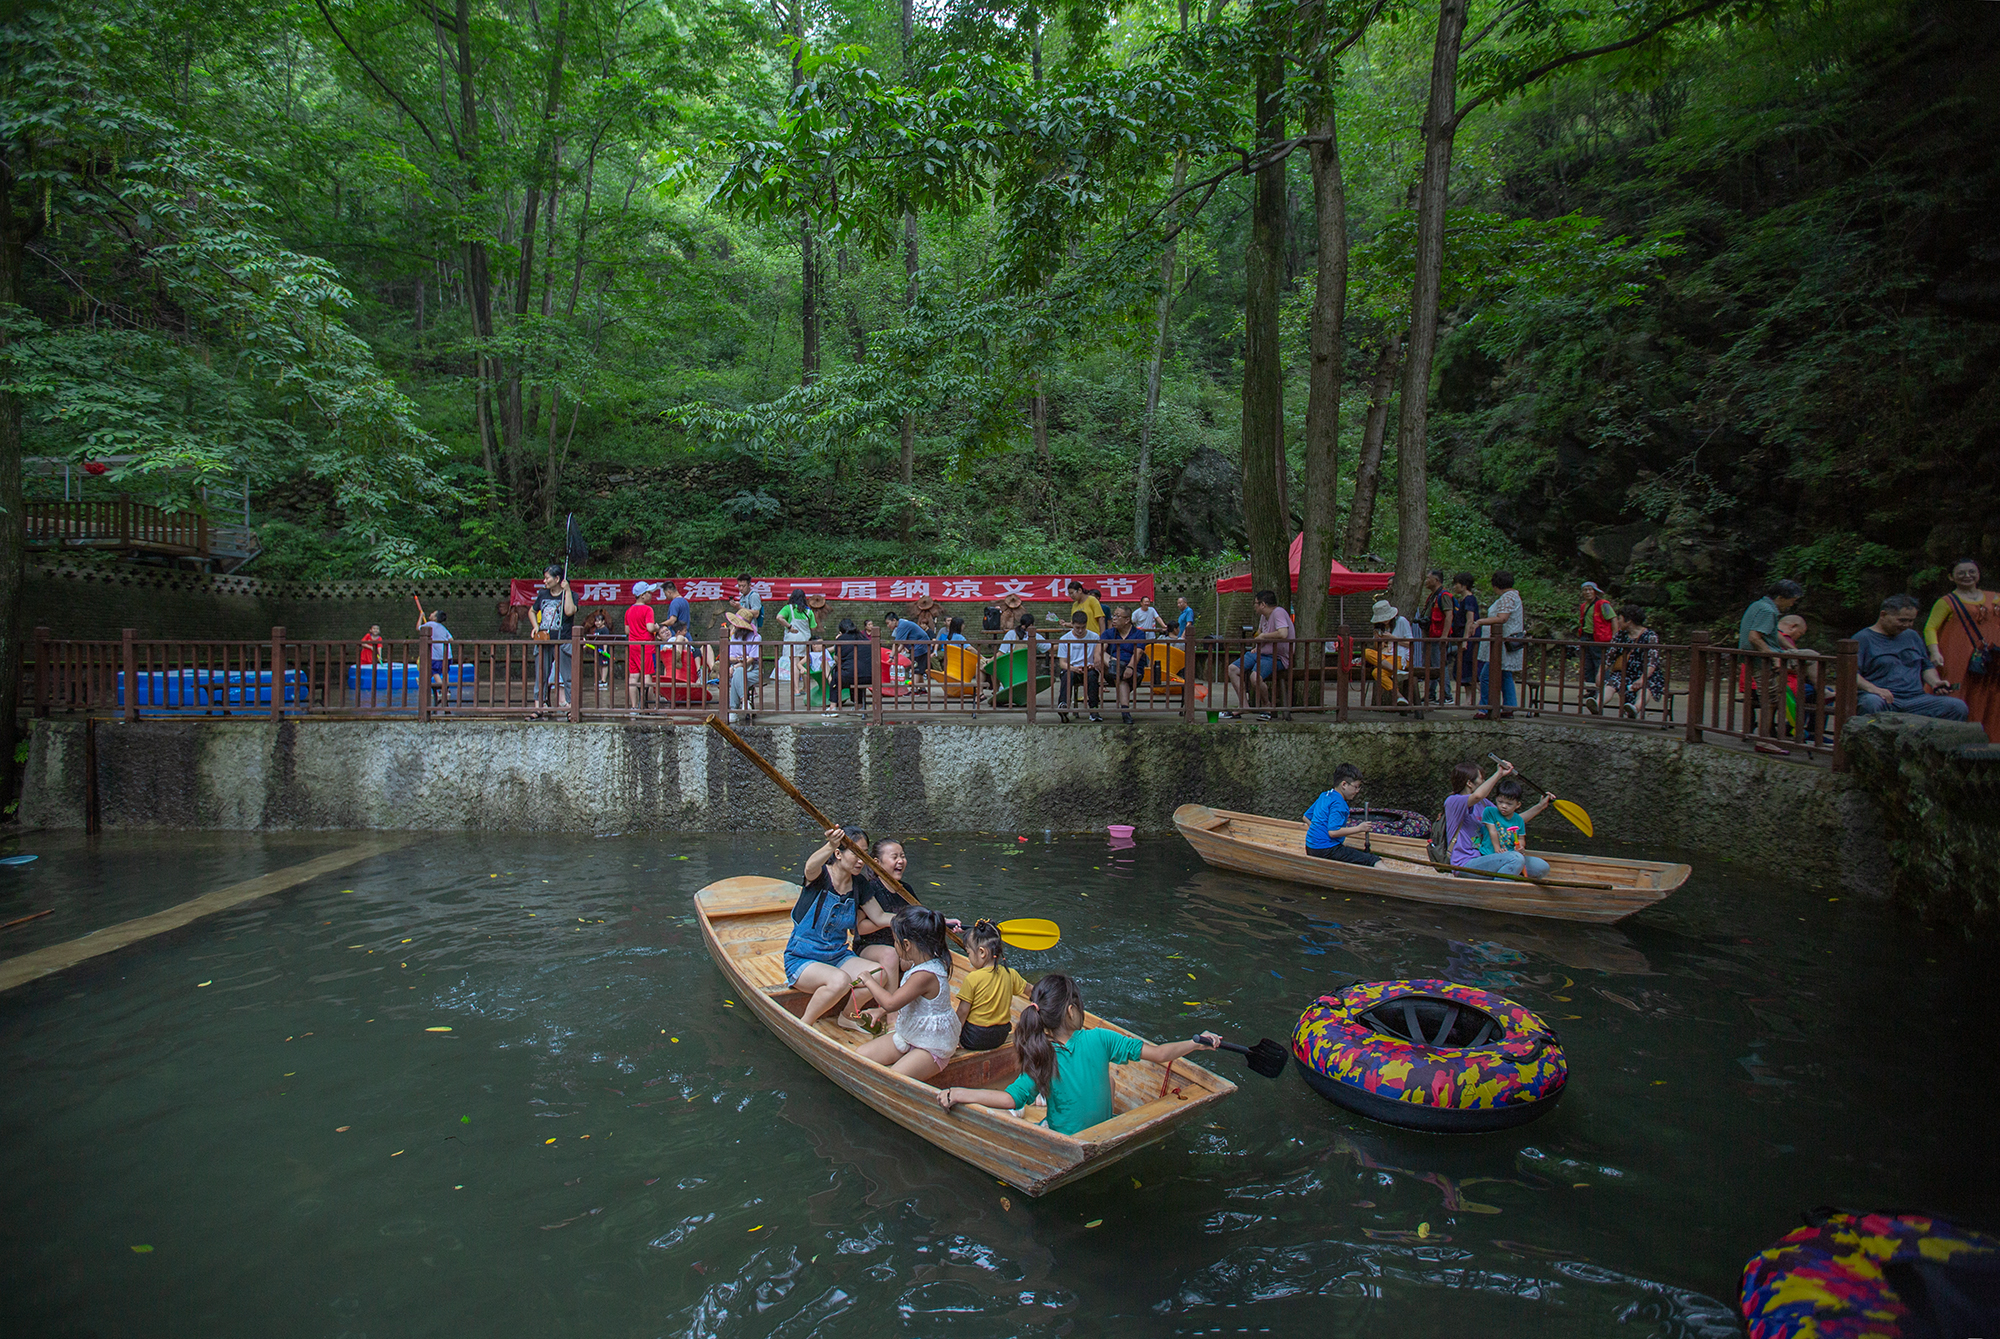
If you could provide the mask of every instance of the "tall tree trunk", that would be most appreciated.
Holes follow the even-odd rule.
[[[810,385],[818,379],[821,364],[818,301],[819,280],[815,234],[812,222],[808,219],[801,222],[800,229],[802,252],[802,305],[801,310],[802,344],[801,385]]]
[[[1167,344],[1173,300],[1172,287],[1177,255],[1177,232],[1164,248],[1160,265],[1160,290],[1156,311],[1156,325],[1153,355],[1149,363],[1144,414],[1141,427],[1139,458],[1136,471],[1134,549],[1137,557],[1146,558],[1150,543],[1151,460],[1152,438],[1156,423],[1164,356]],[[1184,152],[1177,155],[1170,192],[1176,197],[1185,184],[1188,160]],[[1189,0],[1179,0],[1179,23],[1184,34],[1189,27]]]
[[[490,399],[497,369],[489,351],[494,331],[492,284],[485,241],[475,235],[464,243],[463,258],[467,298],[476,348],[477,382],[475,389],[478,425],[488,478],[500,483],[495,421]],[[458,92],[458,127],[454,142],[465,180],[465,200],[470,205],[482,195],[478,108],[470,34],[470,0],[456,0],[451,35]]]
[[[1422,577],[1429,560],[1428,468],[1427,461],[1428,394],[1437,342],[1447,190],[1456,125],[1456,76],[1468,0],[1440,0],[1440,14],[1427,108],[1423,124],[1425,151],[1418,193],[1418,213],[1408,350],[1403,370],[1397,440],[1398,466],[1398,541],[1392,600],[1399,608],[1417,608]]]
[[[1288,522],[1281,509],[1281,490],[1277,471],[1283,437],[1283,394],[1279,315],[1285,221],[1285,166],[1280,159],[1261,167],[1254,175],[1251,238],[1246,248],[1245,335],[1241,425],[1243,505],[1254,587],[1276,590],[1281,603],[1289,603]],[[1283,97],[1284,63],[1275,33],[1262,35],[1268,49],[1256,56],[1255,110],[1257,151],[1269,154],[1284,137]]]
[[[26,543],[22,475],[24,405],[17,391],[0,386],[0,803],[12,798],[23,648],[21,609],[24,592]],[[9,179],[0,190],[0,311],[8,311],[19,301],[25,250],[41,227],[42,217],[33,206],[16,211],[11,170],[0,167]],[[10,342],[4,326],[0,324],[0,355]]]
[[[800,221],[802,298],[801,307],[801,385],[810,385],[818,379],[821,366],[818,302],[820,281],[815,232],[810,212]],[[792,35],[795,40],[791,70],[791,86],[794,93],[802,86],[805,30],[804,0],[793,0],[791,11]]]
[[[913,310],[917,300],[918,284],[919,243],[918,220],[914,210],[906,210],[904,216],[904,259],[906,279],[905,305],[907,313]],[[901,423],[900,482],[906,490],[913,486],[916,418],[914,411],[905,410]],[[898,534],[901,542],[908,543],[915,516],[915,504],[906,502]],[[907,45],[910,24],[911,0],[904,0],[905,41]]]
[[[1305,635],[1327,633],[1328,574],[1336,522],[1340,406],[1344,361],[1343,321],[1348,274],[1348,241],[1345,217],[1345,200],[1335,112],[1329,107],[1321,127],[1326,141],[1312,145],[1310,157],[1317,236],[1316,289],[1310,324],[1310,375],[1304,449],[1304,493],[1297,623]]]
[[[1152,439],[1156,424],[1164,360],[1168,340],[1173,302],[1173,282],[1177,257],[1177,243],[1171,239],[1162,252],[1159,275],[1160,291],[1157,301],[1153,353],[1148,365],[1145,401],[1136,474],[1134,547],[1137,557],[1146,558],[1150,545],[1150,517],[1152,454]],[[1171,190],[1177,194],[1186,183],[1187,155],[1183,153],[1176,158]]]
[[[1355,555],[1366,552],[1370,545],[1391,390],[1400,355],[1401,341],[1399,337],[1380,350],[1370,384],[1368,409],[1356,472],[1355,486],[1343,547],[1344,554]]]
[[[904,259],[906,282],[905,305],[906,314],[915,308],[918,290],[919,246],[918,218],[913,208],[904,211]],[[902,416],[899,470],[900,483],[907,490],[913,486],[916,415],[907,409]],[[903,71],[906,83],[913,82],[911,51],[914,29],[914,0],[901,0],[901,51]],[[914,522],[915,506],[906,501],[899,529],[899,542],[908,543]]]
[[[1048,434],[1048,410],[1042,374],[1038,368],[1033,377],[1033,392],[1031,398],[1031,424],[1033,444],[1038,465],[1045,472],[1050,468],[1051,462]],[[1039,14],[1034,21],[1031,43],[1031,81],[1038,95],[1043,76],[1042,57],[1042,29]]]

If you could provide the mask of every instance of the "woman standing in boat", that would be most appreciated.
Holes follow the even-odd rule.
[[[850,839],[865,841],[865,835],[856,827],[827,829],[826,842],[807,859],[803,872],[801,893],[792,911],[793,929],[784,951],[785,978],[792,988],[814,992],[800,1018],[809,1027],[841,1001],[857,976],[875,969],[876,965],[849,950],[849,934],[858,928],[857,893],[867,894],[860,849]]]

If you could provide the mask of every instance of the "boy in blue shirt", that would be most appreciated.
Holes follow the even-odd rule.
[[[1363,780],[1361,770],[1354,764],[1342,763],[1333,772],[1333,787],[1318,797],[1304,814],[1308,827],[1305,841],[1307,854],[1314,857],[1370,866],[1378,864],[1381,857],[1371,852],[1349,848],[1344,845],[1344,837],[1365,832],[1370,826],[1365,823],[1349,824],[1351,802],[1361,791]]]
[[[1547,808],[1555,796],[1546,793],[1537,804],[1525,810],[1521,808],[1525,789],[1518,777],[1506,776],[1495,787],[1492,800],[1479,814],[1480,832],[1477,841],[1481,857],[1502,857],[1506,866],[1493,871],[1534,879],[1546,878],[1551,867],[1544,859],[1525,854],[1525,826]]]

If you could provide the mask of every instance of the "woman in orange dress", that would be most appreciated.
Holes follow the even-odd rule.
[[[1989,741],[2000,741],[2000,593],[1980,589],[1980,565],[1972,558],[1961,558],[1951,568],[1953,589],[1935,603],[1923,630],[1932,660],[1948,683],[1956,684],[1956,693],[1967,705],[1969,719],[1985,728]],[[1973,673],[1971,663],[1977,651],[1983,661],[1983,673]]]

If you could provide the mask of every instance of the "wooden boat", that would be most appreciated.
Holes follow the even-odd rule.
[[[1370,840],[1370,849],[1385,859],[1374,868],[1307,855],[1304,823],[1186,804],[1174,812],[1175,826],[1207,863],[1217,867],[1340,891],[1584,922],[1615,922],[1662,899],[1683,884],[1692,870],[1686,865],[1540,851],[1535,853],[1550,863],[1549,882],[1531,883],[1450,874],[1431,867],[1424,840],[1376,834]],[[1557,886],[1565,882],[1609,886],[1584,888]],[[1358,850],[1362,843],[1350,837],[1345,844]]]
[[[946,1069],[929,1082],[910,1079],[854,1054],[863,1037],[824,1018],[808,1029],[799,1018],[810,996],[786,986],[782,962],[799,885],[787,880],[745,876],[720,880],[695,894],[696,911],[707,947],[736,995],[783,1043],[853,1096],[927,1141],[1032,1196],[1090,1174],[1162,1138],[1235,1090],[1235,1085],[1183,1059],[1166,1068],[1146,1061],[1112,1067],[1115,1117],[1068,1137],[1045,1128],[1046,1107],[1030,1106],[1023,1116],[973,1105],[942,1110],[935,1095],[941,1086],[1003,1088],[1020,1073],[1012,1045],[987,1052],[958,1052]],[[1125,1031],[1093,1014],[1087,1025]],[[1017,1016],[1025,1002],[1016,997],[1012,1009]],[[955,955],[958,971],[968,965]]]

